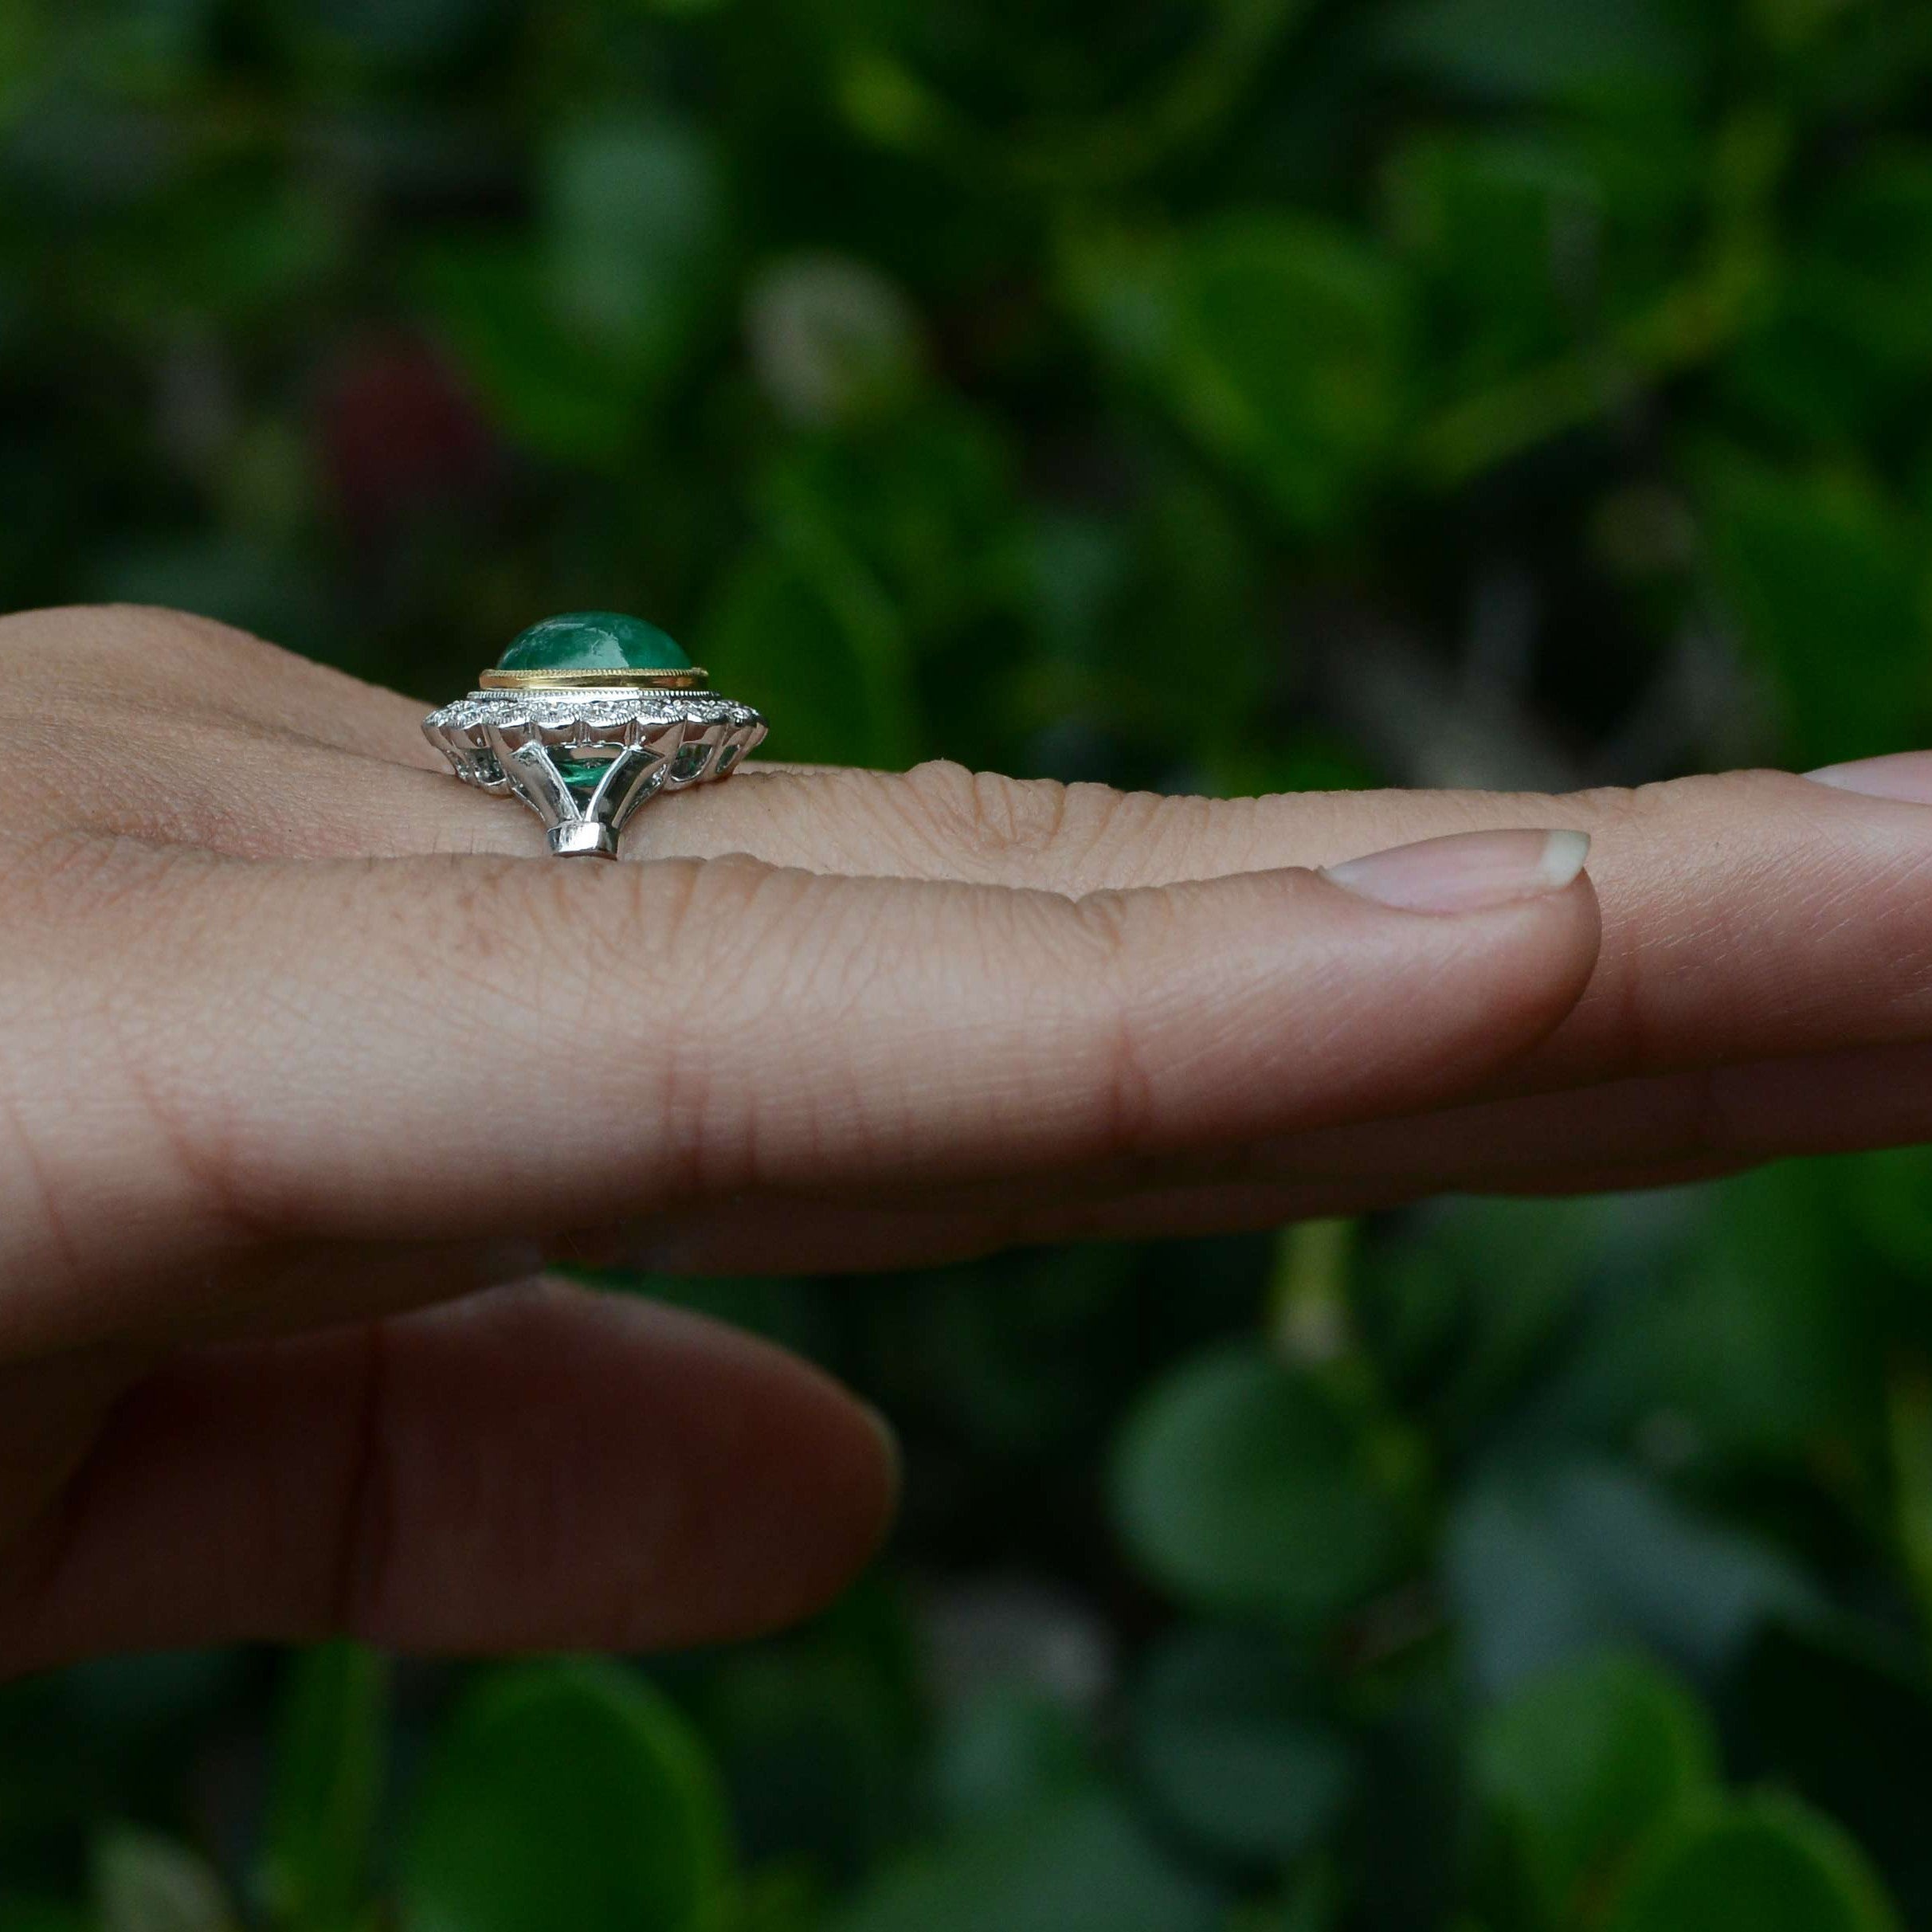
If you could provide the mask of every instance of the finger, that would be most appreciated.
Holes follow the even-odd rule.
[[[1353,1182],[1381,1174],[1414,1194],[1434,1187],[1492,1192],[1586,1189],[1609,1174],[1648,1183],[1698,1172],[1733,1171],[1782,1156],[1845,1153],[1932,1138],[1932,1044],[1860,1048],[1604,1083],[1585,1091],[1516,1096],[1378,1124],[1371,1131],[1346,1125],[1256,1145],[1221,1167],[1222,1180]]]
[[[206,620],[159,609],[119,606],[37,612],[0,618],[0,674],[29,696],[10,720],[0,764],[0,820],[11,834],[45,837],[80,829],[164,845],[194,845],[241,857],[327,857],[363,850],[390,787],[413,778],[427,786],[441,765],[421,736],[420,708],[356,680]]]
[[[1778,1154],[1833,1152],[1932,1137],[1932,1046],[1854,1052],[1699,1074],[1609,1082],[1583,1091],[1527,1096],[1319,1130],[1200,1156],[1095,1163],[1070,1170],[955,1185],[872,1186],[853,1194],[749,1193],[611,1228],[575,1229],[546,1242],[525,1239],[429,1244],[294,1240],[250,1246],[199,1266],[199,1316],[173,1324],[177,1340],[282,1333],[309,1325],[319,1303],[344,1318],[363,1319],[527,1277],[548,1264],[652,1275],[842,1273],[932,1266],[1021,1245],[1233,1232],[1403,1205],[1441,1192],[1558,1193],[1663,1185],[1734,1172]]]
[[[1348,794],[1229,801],[1125,796],[1094,786],[1061,789],[929,766],[909,774],[758,772],[653,802],[628,835],[631,855],[737,852],[815,869],[1017,884],[1072,894],[1139,887],[1278,865],[1325,865],[1357,852],[1473,827],[1546,823],[1585,829],[1595,841],[1592,872],[1604,906],[1605,940],[1597,979],[1565,1027],[1515,1071],[1525,1091],[1914,1038],[1928,1021],[1924,987],[1932,952],[1932,898],[1920,889],[1932,852],[1932,814],[1922,802],[1869,796],[1775,772],[1747,773],[1563,798],[1474,794]],[[382,837],[398,843],[535,851],[535,818],[419,772],[396,772]]]
[[[1750,1164],[1714,1158],[1619,1164],[1533,1163],[1452,1184],[1399,1172],[1299,1179],[1174,1182],[1111,1193],[1070,1187],[1063,1197],[1001,1201],[744,1202],[673,1218],[621,1240],[605,1236],[585,1244],[582,1264],[649,1276],[750,1276],[846,1275],[925,1269],[986,1258],[1010,1249],[1095,1241],[1159,1240],[1263,1232],[1316,1218],[1352,1217],[1413,1204],[1447,1193],[1528,1196],[1627,1191],[1724,1178]],[[575,1240],[559,1244],[558,1254],[574,1256]]]
[[[339,1632],[406,1651],[493,1652],[539,1648],[650,1648],[747,1636],[806,1615],[833,1596],[872,1554],[895,1504],[894,1454],[872,1415],[815,1370],[752,1338],[664,1307],[552,1286],[498,1292],[372,1328],[208,1352],[156,1374],[126,1397],[60,1503],[0,1571],[0,1671],[18,1671],[98,1652],[253,1640],[304,1642]]]
[[[756,1187],[819,1188],[1017,1174],[1112,1158],[1158,1158],[1443,1100],[1488,1076],[1557,1023],[1589,976],[1597,929],[1574,844],[1520,833],[1397,857],[1382,888],[1413,898],[1418,864],[1491,899],[1456,912],[1404,910],[1309,873],[1260,875],[1092,899],[782,872],[747,861],[604,868],[421,862],[321,868],[175,864],[141,902],[151,942],[130,950],[127,903],[66,911],[67,950],[123,953],[92,1013],[38,1037],[45,1064],[10,1064],[0,1115],[25,1123],[31,1156],[0,1170],[0,1238],[14,1248],[6,1319],[19,1346],[66,1345],[132,1320],[205,1319],[206,1299],[135,1303],[178,1264],[272,1239],[481,1240],[594,1225]],[[20,997],[60,1017],[60,962],[28,958]],[[33,1104],[57,1083],[61,1108]]]
[[[713,840],[775,859],[796,839],[820,839],[826,864],[854,870],[954,872],[1044,884],[1068,892],[1123,889],[1280,864],[1327,866],[1354,853],[1476,828],[1548,823],[1588,832],[1604,923],[1601,955],[1592,986],[1561,1029],[1513,1071],[1526,1090],[1899,1041],[1932,1032],[1932,809],[1769,771],[1687,779],[1629,793],[1583,793],[1567,798],[1451,792],[1302,795],[1240,801],[1125,797],[1097,787],[1042,790],[947,770],[897,780],[855,773],[827,780],[750,774],[707,798],[674,798],[643,816],[646,848],[672,842],[703,852]],[[844,802],[813,812],[803,800],[826,789]]]
[[[302,742],[432,769],[441,765],[420,735],[422,707],[406,698],[211,619],[158,606],[108,605],[33,610],[0,615],[0,672],[14,688],[31,693],[33,712],[50,740],[56,727],[96,720],[117,720],[138,730],[143,716],[216,722],[283,745]]]
[[[1891,952],[1876,972],[1858,973],[1856,946],[1811,946],[1810,915],[1842,942],[1860,907],[1889,899],[1888,878],[1908,894],[1926,820],[1915,805],[1886,805],[1765,774],[1558,801],[1398,794],[1227,802],[1121,798],[1093,787],[1069,794],[931,767],[903,780],[865,774],[823,774],[811,780],[760,778],[660,801],[644,821],[700,850],[707,840],[781,850],[801,826],[815,845],[836,833],[850,864],[1048,870],[1058,877],[1076,860],[1103,879],[1138,866],[1149,876],[1180,864],[1210,869],[1263,850],[1324,855],[1332,841],[1389,835],[1370,829],[1525,811],[1555,819],[1587,813],[1599,829],[1597,872],[1606,884],[1609,929],[1600,981],[1546,1054],[1531,1056],[1519,1071],[1526,1087],[1597,1078],[1631,1065],[1708,1064],[1712,1049],[1733,1057],[1845,1038],[1895,1038],[1911,1023],[1895,1000],[1923,950],[1911,920],[1875,922],[1863,936]],[[420,772],[396,774],[420,798],[433,788],[474,825],[534,826]],[[1891,814],[1898,849],[1887,849],[1875,825],[1854,845],[1817,812]],[[364,839],[356,812],[340,805],[308,824],[326,849]],[[782,810],[734,819],[758,786],[790,787]],[[1774,883],[1805,888],[1793,907],[1755,903],[1789,853],[1789,874]],[[355,688],[399,719],[407,703]],[[1674,918],[1659,918],[1646,893],[1654,880]],[[1587,1110],[1554,1122],[1562,1131],[1589,1127]],[[1883,1119],[1884,1095],[1875,1088],[1864,1102]],[[1824,860],[1850,860],[1836,879]],[[1742,966],[1746,998],[1733,998]]]
[[[632,1227],[576,1232],[555,1251],[579,1265],[665,1275],[849,1272],[923,1267],[978,1257],[1010,1247],[1087,1240],[1166,1238],[1266,1229],[1313,1217],[1352,1215],[1405,1205],[1440,1193],[1562,1194],[1671,1185],[1736,1173],[1775,1157],[1832,1154],[1932,1139],[1932,1045],[1852,1051],[1688,1074],[1608,1082],[1587,1091],[1520,1097],[1315,1131],[1194,1160],[1097,1167],[1072,1175],[860,1197],[743,1198]]]

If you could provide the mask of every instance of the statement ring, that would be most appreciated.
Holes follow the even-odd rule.
[[[710,692],[707,674],[658,628],[624,613],[590,611],[550,617],[521,633],[469,696],[430,713],[422,727],[429,742],[449,760],[458,779],[496,796],[515,795],[543,821],[553,854],[615,858],[622,831],[634,811],[656,794],[726,778],[765,738],[768,727],[758,711]]]

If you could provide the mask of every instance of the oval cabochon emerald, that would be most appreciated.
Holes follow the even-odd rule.
[[[523,672],[680,671],[692,668],[690,658],[665,632],[638,618],[616,612],[589,611],[555,615],[530,626],[514,640],[499,660],[498,669]]]

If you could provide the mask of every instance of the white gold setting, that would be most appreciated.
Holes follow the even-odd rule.
[[[480,690],[428,715],[423,732],[464,782],[496,796],[515,795],[535,812],[547,829],[551,851],[560,856],[616,856],[618,840],[631,815],[652,795],[725,778],[764,739],[768,727],[756,710],[709,693],[610,687],[549,691]]]

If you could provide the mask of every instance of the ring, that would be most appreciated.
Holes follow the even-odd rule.
[[[431,712],[422,724],[427,740],[449,760],[458,779],[496,796],[515,795],[543,821],[553,854],[615,858],[621,832],[635,810],[655,794],[725,778],[766,737],[768,726],[758,711],[710,692],[707,674],[658,628],[624,613],[592,611],[551,616],[521,633],[468,697]]]

